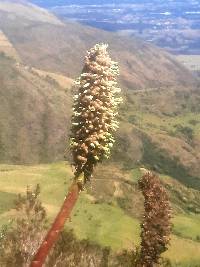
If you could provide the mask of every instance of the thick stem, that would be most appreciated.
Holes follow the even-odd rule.
[[[62,229],[63,229],[66,219],[69,218],[71,212],[78,198],[79,194],[79,188],[77,184],[78,183],[73,183],[69,191],[57,216],[53,224],[42,243],[35,256],[30,266],[31,267],[40,267],[44,264],[46,257],[47,257],[50,250],[57,240]]]

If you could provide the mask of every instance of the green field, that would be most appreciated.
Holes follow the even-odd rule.
[[[196,240],[199,238],[200,240],[200,216],[198,215],[184,215],[180,214],[182,215],[178,215],[173,219],[174,227],[174,233],[175,233],[179,236],[183,237],[184,238],[191,238],[192,240]]]
[[[41,198],[44,205],[47,210],[49,217],[49,221],[51,222],[62,203],[72,176],[70,166],[63,163],[55,163],[57,164],[32,166],[12,166],[0,165],[0,183],[1,189],[4,194],[3,202],[0,203],[4,210],[1,207],[0,223],[5,223],[7,219],[11,219],[14,214],[12,210],[8,211],[11,207],[14,194],[20,193],[24,193],[28,184],[31,187],[39,183],[41,187]],[[117,206],[113,206],[105,203],[95,204],[92,201],[92,197],[85,192],[83,192],[80,197],[72,216],[71,221],[67,223],[67,226],[74,229],[79,239],[88,238],[97,242],[105,246],[110,246],[116,249],[131,247],[133,242],[139,243],[139,224],[138,220],[128,216]]]
[[[24,193],[27,185],[31,187],[39,183],[41,187],[41,198],[44,205],[46,207],[49,218],[49,222],[51,222],[59,208],[63,200],[68,188],[72,174],[70,166],[61,162],[60,163],[32,166],[0,165],[0,225],[5,224],[15,215],[12,209],[14,199],[18,193]],[[86,238],[95,241],[104,246],[110,246],[115,250],[119,250],[123,248],[132,248],[134,244],[139,244],[139,235],[140,233],[139,220],[127,214],[114,202],[110,204],[102,201],[101,203],[94,201],[94,197],[86,192],[82,192],[80,197],[70,220],[66,223],[66,227],[74,228],[77,237],[81,239]],[[176,215],[173,219],[174,227],[171,243],[169,250],[164,254],[175,263],[181,263],[181,266],[191,266],[200,260],[200,243],[195,239],[199,232],[200,216],[185,213]],[[133,171],[134,180],[138,174],[138,168]]]

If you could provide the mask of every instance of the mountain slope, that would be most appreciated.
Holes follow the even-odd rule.
[[[134,166],[143,164],[149,168],[159,172],[167,174],[176,178],[187,186],[200,189],[200,156],[199,152],[200,144],[200,111],[199,107],[200,103],[200,91],[198,87],[190,90],[186,89],[174,87],[163,90],[158,89],[152,90],[144,90],[132,92],[128,92],[125,98],[125,104],[120,111],[122,122],[120,128],[117,133],[117,143],[114,148],[113,159],[117,163],[124,162],[124,167],[128,169],[134,168]]]
[[[0,53],[2,53],[6,54],[10,56],[14,59],[19,62],[20,60],[20,58],[16,50],[4,34],[0,29]]]
[[[40,8],[37,6],[27,2],[28,1],[19,0],[13,1],[1,0],[0,5],[0,11],[8,15],[11,20],[14,20],[23,18],[29,20],[33,22],[35,21],[43,23],[47,23],[57,25],[62,25],[62,22],[53,15],[44,9]]]
[[[85,51],[98,42],[105,42],[109,44],[111,53],[114,59],[119,61],[121,72],[121,80],[124,87],[133,89],[138,88],[155,87],[174,84],[181,85],[190,85],[195,82],[195,78],[180,64],[176,61],[167,53],[162,50],[135,38],[121,38],[114,34],[70,22],[66,24],[53,24],[40,19],[34,7],[29,6],[29,12],[32,12],[33,21],[21,15],[18,4],[10,1],[4,1],[7,5],[7,9],[0,7],[0,27],[17,50],[24,63],[32,66],[53,72],[61,72],[68,76],[73,78],[77,76],[81,70],[82,66],[82,62]],[[14,9],[15,16],[10,16],[13,12]]]
[[[0,54],[0,104],[0,161],[5,162],[26,163],[50,161],[63,158],[66,137],[70,112],[70,97],[69,92],[60,87],[55,80],[48,78],[43,78],[30,68],[21,64],[16,62],[3,54]]]
[[[108,166],[100,166],[95,173],[95,178],[92,182],[92,190],[88,189],[88,194],[83,195],[74,213],[72,226],[80,238],[88,238],[104,245],[110,245],[115,249],[131,247],[134,241],[139,242],[139,219],[142,211],[141,196],[136,185],[136,181],[139,174],[138,166],[143,165],[162,174],[163,183],[169,192],[175,215],[174,220],[175,227],[172,237],[172,244],[166,256],[181,266],[192,266],[192,260],[198,262],[200,246],[198,241],[199,207],[199,191],[194,189],[200,189],[200,134],[200,88],[191,86],[196,82],[191,74],[166,53],[161,50],[148,45],[138,40],[128,39],[117,39],[115,35],[71,23],[59,25],[42,20],[33,15],[34,19],[24,18],[15,6],[14,12],[0,9],[0,28],[2,32],[3,46],[0,47],[0,162],[7,163],[32,164],[59,160],[63,158],[69,133],[71,105],[71,93],[68,88],[71,84],[72,80],[60,74],[75,77],[81,69],[83,56],[86,49],[98,41],[109,41],[112,54],[115,59],[120,61],[123,85],[129,89],[123,91],[124,103],[120,111],[120,128],[116,135],[116,143],[113,150],[113,154]],[[22,166],[0,165],[1,185],[0,197],[4,206],[0,211],[0,223],[6,223],[12,214],[11,201],[17,193],[23,192],[27,184],[41,183],[43,193],[42,198],[50,215],[54,216],[65,194],[72,175],[69,167],[59,163],[49,165]],[[190,223],[191,233],[188,229],[187,223]],[[167,176],[174,177],[177,181]],[[141,90],[131,90],[137,88]]]
[[[71,108],[70,97],[70,91],[65,89],[73,83],[68,77],[63,77],[60,73],[66,73],[73,77],[81,71],[83,55],[89,46],[97,41],[104,40],[110,43],[111,56],[120,61],[122,85],[130,90],[123,90],[124,104],[121,108],[120,114],[121,126],[116,135],[117,140],[111,161],[122,165],[126,168],[133,168],[137,165],[143,164],[161,173],[171,175],[186,185],[195,188],[200,188],[200,163],[199,106],[200,102],[199,89],[192,86],[195,81],[192,75],[179,64],[168,54],[163,51],[138,40],[119,39],[114,35],[72,23],[65,25],[56,25],[35,20],[24,19],[16,9],[14,18],[0,9],[0,25],[7,42],[19,58],[11,59],[1,54],[0,75],[1,79],[0,92],[1,103],[0,124],[0,141],[1,147],[0,162],[33,163],[48,161],[52,161],[63,158],[70,121],[69,117]],[[12,57],[13,55],[9,49],[5,50],[0,45],[0,50]],[[137,87],[141,90],[131,90]],[[12,6],[11,2],[6,1],[9,5]],[[159,88],[148,88],[155,86]]]

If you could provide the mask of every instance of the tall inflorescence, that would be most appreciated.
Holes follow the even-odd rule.
[[[74,99],[71,134],[71,149],[73,157],[73,164],[75,168],[75,178],[80,186],[81,188],[92,176],[94,166],[105,158],[109,158],[111,149],[114,143],[113,133],[118,127],[118,121],[116,120],[117,108],[122,99],[119,95],[120,91],[116,79],[119,74],[118,66],[116,62],[112,61],[107,51],[108,44],[97,44],[88,51],[85,60],[85,64],[81,75],[77,81],[78,89],[77,95],[74,95]]]
[[[159,263],[160,256],[163,252],[167,250],[167,246],[169,242],[170,238],[171,228],[171,221],[170,223],[171,215],[171,210],[167,193],[160,181],[158,177],[154,174],[150,172],[146,172],[140,179],[138,183],[144,197],[144,205],[145,213],[144,211],[143,221],[141,225],[142,230],[141,235],[141,252],[138,267],[152,267]]]

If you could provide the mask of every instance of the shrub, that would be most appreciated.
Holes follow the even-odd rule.
[[[9,267],[22,267],[29,266],[31,260],[34,254],[42,240],[44,233],[46,225],[46,212],[41,203],[39,199],[40,191],[39,184],[33,191],[28,188],[25,196],[19,195],[17,200],[15,202],[15,217],[12,223],[8,227],[4,227],[1,231],[0,248],[0,266]]]

